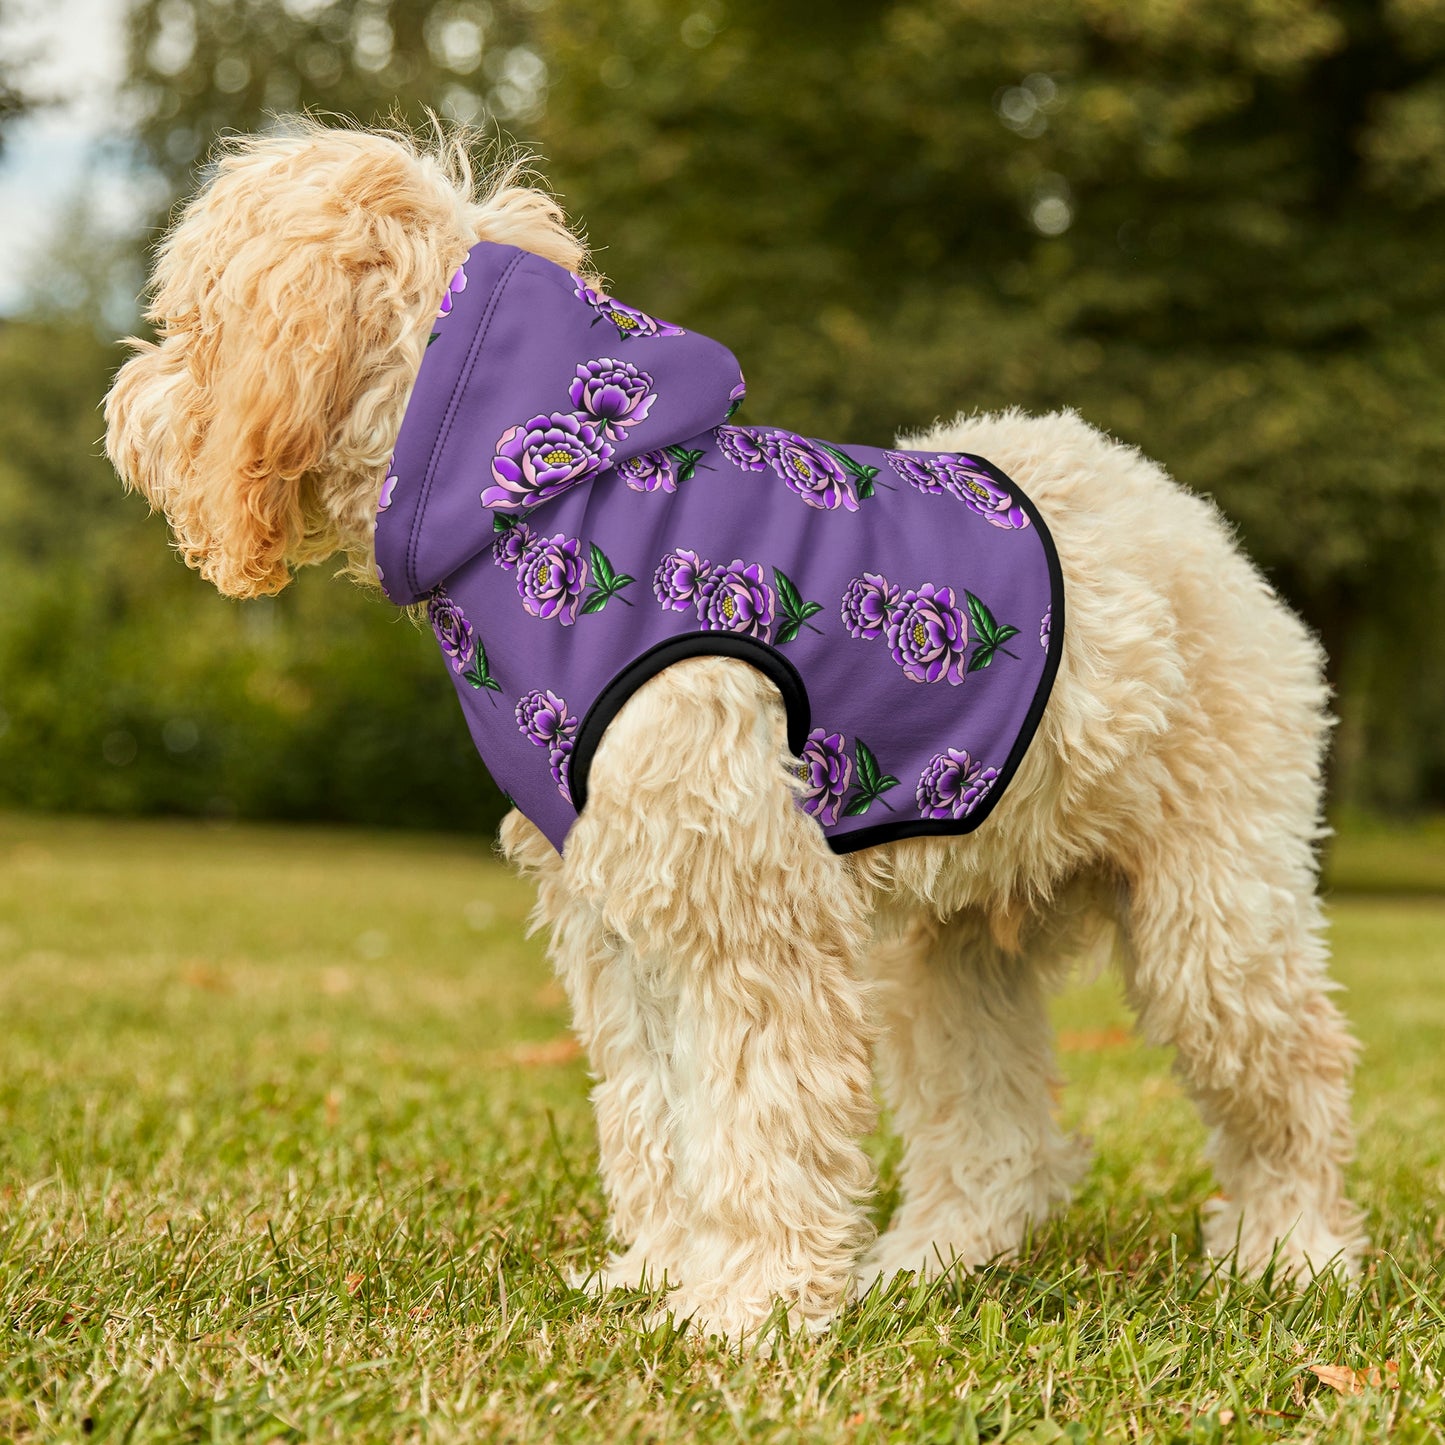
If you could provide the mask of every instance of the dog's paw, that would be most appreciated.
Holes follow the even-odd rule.
[[[574,1270],[567,1276],[571,1285],[598,1298],[613,1290],[645,1291],[663,1288],[676,1280],[676,1274],[671,1275],[665,1266],[657,1264],[650,1259],[646,1250],[634,1246],[621,1255],[609,1255],[601,1265],[591,1270]]]
[[[1297,1208],[1254,1206],[1245,1211],[1233,1201],[1221,1198],[1208,1201],[1204,1208],[1203,1239],[1206,1255],[1230,1262],[1239,1274],[1256,1279],[1272,1267],[1275,1279],[1305,1281],[1318,1275],[1331,1274],[1343,1280],[1357,1279],[1365,1240],[1357,1213],[1348,1205],[1334,1211],[1338,1218],[1326,1219],[1317,1212],[1300,1212]]]
[[[770,1355],[783,1323],[790,1337],[822,1335],[830,1328],[836,1311],[803,1312],[796,1303],[785,1306],[777,1298],[742,1298],[722,1290],[680,1288],[670,1291],[661,1307],[648,1316],[648,1327],[668,1325],[738,1348],[748,1348],[761,1355]]]
[[[889,1230],[879,1237],[856,1271],[857,1289],[861,1297],[876,1285],[885,1291],[894,1279],[903,1275],[914,1275],[930,1281],[950,1272],[969,1273],[992,1262],[1012,1260],[1023,1235],[1025,1224],[1021,1221],[1018,1226],[991,1231],[953,1228],[939,1234],[905,1228]]]

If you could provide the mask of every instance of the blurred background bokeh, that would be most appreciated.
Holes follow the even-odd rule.
[[[1383,815],[1445,806],[1445,2],[1432,0],[418,0],[0,0],[0,806],[97,812],[323,819],[472,829],[494,823],[502,805],[474,754],[431,638],[320,568],[276,599],[239,605],[219,599],[168,551],[163,524],[122,493],[101,453],[99,403],[136,314],[146,255],[172,203],[194,185],[217,133],[263,127],[296,108],[419,123],[426,108],[532,150],[620,296],[727,341],[749,375],[749,415],[875,445],[964,408],[1072,406],[1217,500],[1271,580],[1325,640],[1340,718],[1331,773],[1336,808]]]

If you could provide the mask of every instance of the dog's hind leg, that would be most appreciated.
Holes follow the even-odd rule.
[[[650,1017],[667,1101],[666,1150],[679,1226],[668,1310],[702,1331],[737,1339],[756,1333],[782,1299],[794,1324],[820,1328],[847,1298],[858,1253],[870,1234],[864,1204],[873,1176],[860,1141],[874,1122],[864,990],[854,966],[867,935],[862,891],[812,820],[798,808],[785,768],[782,709],[773,687],[744,662],[698,658],[671,667],[640,689],[611,723],[594,757],[587,806],[565,843],[565,870],[577,895],[593,902],[607,931],[628,946]]]
[[[1068,1199],[1087,1162],[1087,1149],[1060,1131],[1053,1116],[1050,1086],[1053,1067],[1052,1036],[1046,1010],[1046,988],[1062,967],[1038,946],[1007,952],[996,943],[982,914],[968,911],[943,924],[927,918],[914,923],[900,939],[882,944],[873,953],[883,1024],[877,1055],[885,1096],[904,1144],[901,1208],[863,1266],[860,1287],[909,1269],[932,1276],[957,1264],[970,1269],[1015,1252],[1030,1220],[1039,1221]]]
[[[568,996],[575,1029],[596,1080],[591,1096],[597,1118],[600,1174],[609,1209],[609,1234],[622,1252],[612,1254],[602,1268],[579,1275],[579,1282],[599,1293],[614,1287],[638,1287],[676,1280],[676,1264],[681,1248],[681,1224],[667,1142],[668,1102],[664,1067],[671,1052],[671,1004],[656,998],[642,961],[620,937],[604,928],[598,908],[571,888],[563,861],[543,835],[515,811],[502,823],[502,848],[508,859],[535,881],[539,892],[533,923],[550,931],[550,958]]]
[[[1147,1039],[1175,1046],[1179,1070],[1212,1130],[1211,1157],[1226,1197],[1206,1221],[1205,1245],[1215,1255],[1236,1254],[1240,1270],[1261,1273],[1278,1247],[1278,1266],[1285,1272],[1354,1271],[1363,1241],[1356,1212],[1344,1196],[1343,1169],[1353,1149],[1348,1085],[1356,1047],[1329,995],[1321,917],[1306,840],[1284,838],[1257,817],[1213,838],[1207,824],[1198,817],[1150,838],[1135,861],[1129,912],[1130,954],[1125,978]]]

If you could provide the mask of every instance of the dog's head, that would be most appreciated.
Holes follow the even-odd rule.
[[[440,137],[431,149],[403,135],[331,128],[307,120],[281,134],[226,141],[211,179],[186,207],[158,250],[147,316],[158,332],[156,342],[136,341],[106,400],[107,452],[123,480],[166,514],[183,558],[225,594],[242,598],[277,592],[291,579],[291,568],[343,552],[358,579],[372,579],[371,540],[378,490],[447,280],[477,239],[514,243],[577,271],[585,254],[551,197],[519,183],[520,162],[478,186],[461,139]]]

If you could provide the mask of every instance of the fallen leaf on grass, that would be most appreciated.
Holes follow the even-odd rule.
[[[560,1007],[566,1004],[567,998],[565,991],[558,980],[550,980],[534,995],[534,1001],[539,1007],[552,1008]]]
[[[231,991],[231,983],[224,972],[203,960],[193,959],[187,961],[181,973],[181,981],[188,986],[200,990],[218,993],[226,993]]]
[[[1355,1369],[1350,1367],[1318,1364],[1311,1365],[1310,1369],[1323,1384],[1343,1395],[1360,1395],[1368,1388],[1378,1388],[1399,1389],[1397,1361],[1387,1361],[1382,1372],[1379,1368]]]
[[[365,1281],[365,1276],[361,1273],[350,1273],[345,1276],[345,1287],[349,1296],[355,1296]]]
[[[1128,1047],[1136,1042],[1135,1036],[1128,1030],[1117,1026],[1095,1031],[1061,1031],[1057,1037],[1058,1048],[1063,1051],[1078,1052],[1104,1051]]]
[[[505,1051],[501,1057],[503,1062],[524,1067],[543,1067],[570,1063],[582,1056],[581,1046],[575,1038],[568,1034],[545,1042],[517,1045]]]

